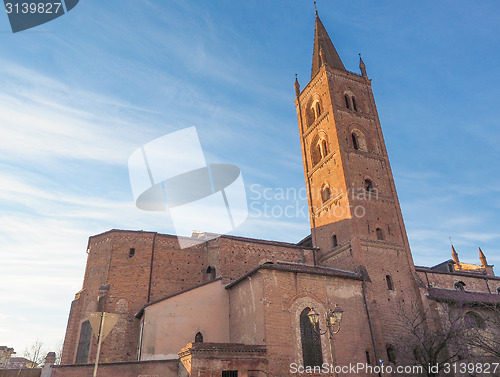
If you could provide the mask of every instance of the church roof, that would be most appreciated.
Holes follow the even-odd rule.
[[[323,64],[341,70],[346,70],[328,34],[318,15],[316,13],[315,32],[311,76],[311,80],[315,76]]]
[[[437,288],[429,288],[427,292],[428,298],[438,301],[451,302],[463,304],[479,304],[500,305],[500,295],[496,294],[485,293],[479,292],[470,292],[458,290],[452,290]]]
[[[297,273],[303,273],[317,275],[329,276],[359,280],[364,280],[360,274],[348,271],[326,267],[306,265],[297,263],[281,262],[277,262],[276,264],[270,263],[263,264],[252,270],[226,286],[226,289],[229,289],[253,274],[260,270],[273,270]]]

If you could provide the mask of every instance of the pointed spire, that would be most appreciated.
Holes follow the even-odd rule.
[[[359,64],[360,70],[361,72],[363,77],[367,77],[366,66],[363,60],[362,61],[361,53],[359,53],[360,62]]]
[[[487,267],[488,265],[486,258],[480,247],[479,248],[479,257],[481,262],[483,266],[483,267]]]
[[[316,11],[315,32],[311,78],[315,76],[323,64],[334,68],[345,71],[345,68],[331,40]]]
[[[454,248],[453,244],[452,246],[452,256],[453,260],[457,263],[460,263],[458,254]]]
[[[295,74],[295,81],[294,86],[296,94],[296,97],[299,98],[300,92],[300,85],[297,78],[297,74]]]

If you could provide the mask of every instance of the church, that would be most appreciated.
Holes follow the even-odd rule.
[[[88,256],[83,286],[71,304],[61,364],[54,367],[52,375],[58,377],[91,376],[98,346],[89,321],[89,312],[118,313],[120,317],[100,348],[99,376],[226,377],[249,377],[309,375],[348,376],[432,375],[429,371],[400,369],[424,363],[423,350],[407,341],[408,319],[421,319],[421,334],[442,334],[450,331],[451,312],[459,313],[460,323],[486,331],[491,318],[500,313],[500,277],[496,277],[483,252],[479,249],[480,264],[463,263],[453,247],[451,259],[433,267],[422,267],[414,265],[369,77],[364,62],[360,57],[359,75],[346,69],[319,17],[316,12],[311,79],[303,88],[295,81],[296,106],[312,234],[296,244],[223,235],[181,250],[176,236],[152,232],[115,229],[90,237],[87,248]],[[449,347],[438,352],[445,362],[490,361],[486,352],[467,353],[450,335]],[[481,375],[481,371],[454,371],[454,375]]]

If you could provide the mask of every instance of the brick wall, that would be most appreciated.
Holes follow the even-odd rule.
[[[41,369],[0,369],[0,377],[40,377],[41,373]]]
[[[500,278],[496,277],[478,275],[477,277],[450,273],[438,273],[427,270],[425,271],[417,270],[418,275],[424,284],[436,288],[440,288],[453,290],[455,283],[460,281],[465,283],[465,290],[470,292],[497,293],[497,288],[500,287]]]
[[[73,364],[75,360],[81,325],[87,318],[87,312],[98,310],[96,297],[104,295],[103,304],[101,310],[121,314],[119,321],[102,344],[101,355],[103,362],[137,361],[138,344],[140,329],[140,321],[134,316],[145,304],[192,287],[211,279],[211,274],[207,273],[208,266],[216,267],[216,276],[223,276],[225,283],[238,278],[266,261],[285,261],[313,263],[312,250],[296,247],[290,244],[225,236],[185,249],[179,249],[177,237],[149,232],[113,230],[90,238],[89,245],[89,253],[82,291],[77,294],[77,298],[72,302],[63,351],[62,364]],[[89,363],[93,363],[97,347],[96,340],[93,336],[89,352]],[[135,249],[132,257],[130,249]]]
[[[307,307],[313,307],[322,315],[321,330],[326,329],[324,318],[326,306],[333,308],[336,303],[344,310],[341,331],[334,336],[333,345],[337,365],[366,361],[366,351],[370,352],[373,361],[374,356],[369,327],[363,302],[362,281],[335,277],[263,269],[231,288],[230,299],[232,303],[230,320],[232,342],[244,341],[253,344],[264,344],[267,350],[268,372],[270,376],[290,376],[290,363],[302,364],[302,354],[300,328],[300,313]],[[331,350],[328,336],[324,335],[321,339],[323,358],[324,362],[331,363]]]
[[[100,364],[98,370],[98,377],[136,377],[140,376],[147,377],[177,377],[178,360],[162,360],[160,361],[153,361],[114,363]],[[65,366],[54,366],[52,377],[86,377],[92,375],[94,367],[93,365],[84,366],[78,365],[67,365]]]

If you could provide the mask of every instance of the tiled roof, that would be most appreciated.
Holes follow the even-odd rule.
[[[495,293],[494,294],[477,292],[470,292],[458,290],[452,290],[437,288],[429,288],[427,291],[427,297],[435,301],[450,302],[465,304],[479,304],[500,305],[500,295]]]
[[[259,270],[273,270],[297,273],[304,273],[318,275],[338,277],[359,280],[363,280],[362,275],[353,272],[326,267],[313,266],[296,263],[280,262],[275,264],[271,263],[261,265],[239,278],[226,286],[226,290],[231,288],[249,276],[254,274]]]

